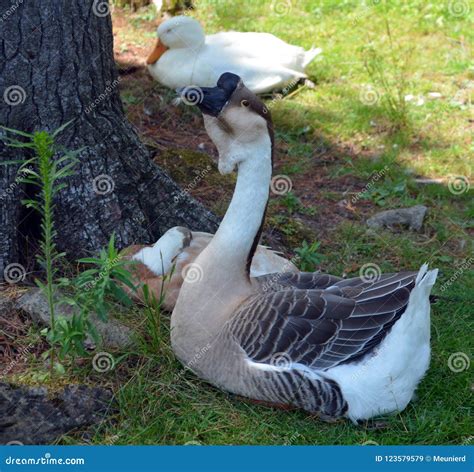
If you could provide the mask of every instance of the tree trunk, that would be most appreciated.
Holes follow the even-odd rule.
[[[58,233],[58,247],[74,258],[95,252],[106,243],[113,231],[120,248],[135,243],[148,243],[154,241],[171,226],[182,225],[196,230],[215,231],[218,219],[190,196],[182,196],[180,188],[150,160],[148,153],[124,115],[119,93],[119,79],[114,62],[112,26],[107,2],[103,0],[0,0],[0,125],[29,132],[42,129],[52,130],[69,121],[74,120],[59,136],[59,144],[69,149],[85,148],[80,155],[76,175],[67,179],[67,187],[59,193],[56,203],[56,226]],[[21,206],[20,200],[25,189],[16,183],[16,168],[0,166],[0,278],[6,265],[19,260],[25,252],[25,241],[31,241],[37,233],[37,218]],[[25,157],[24,151],[8,148],[0,141],[0,161]]]

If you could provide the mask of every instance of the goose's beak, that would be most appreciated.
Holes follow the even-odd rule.
[[[160,58],[168,49],[168,47],[166,46],[158,39],[154,49],[148,57],[146,62],[149,65],[156,63]]]
[[[206,87],[190,86],[176,89],[176,91],[184,102],[189,105],[196,105],[200,109],[202,113],[216,117],[219,115],[241,81],[240,77],[231,73],[224,73],[220,78],[216,87]]]
[[[218,87],[207,87],[190,86],[176,89],[176,91],[180,96],[182,100],[185,104],[198,107],[203,113],[217,117],[228,99],[223,91]]]

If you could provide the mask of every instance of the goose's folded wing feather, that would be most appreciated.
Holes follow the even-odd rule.
[[[309,272],[283,272],[281,273],[273,273],[267,274],[253,278],[252,281],[262,292],[277,291],[292,289],[325,289],[341,281],[345,280],[336,276],[325,274]]]
[[[303,365],[312,369],[324,370],[359,358],[376,348],[405,310],[415,281],[416,273],[386,274],[375,282],[367,282],[360,278],[337,281],[323,289],[307,289],[293,288],[259,293],[249,298],[241,307],[233,318],[229,328],[232,337],[241,347],[252,362],[275,365],[275,360],[283,356],[291,363]]]

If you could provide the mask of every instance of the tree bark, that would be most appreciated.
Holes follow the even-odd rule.
[[[55,211],[58,235],[58,248],[74,258],[95,252],[106,243],[113,231],[120,248],[131,244],[153,242],[170,227],[180,225],[205,231],[216,231],[217,218],[189,195],[183,198],[180,188],[150,160],[148,153],[124,115],[119,93],[120,80],[114,63],[112,25],[106,0],[0,0],[0,125],[29,132],[44,129],[52,131],[68,121],[74,120],[59,136],[59,144],[69,149],[85,148],[80,154],[75,176],[67,178],[67,187],[57,195]],[[24,189],[16,181],[16,168],[0,166],[0,278],[6,265],[18,261],[25,250],[25,233],[34,234],[37,221],[21,207],[20,200]],[[25,157],[24,152],[6,147],[0,140],[0,157],[2,161]]]

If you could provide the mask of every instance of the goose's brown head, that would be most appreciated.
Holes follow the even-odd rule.
[[[273,145],[273,127],[270,112],[264,103],[252,92],[245,86],[242,80],[238,75],[228,72],[221,75],[215,87],[193,87],[193,104],[197,105],[203,114],[206,131],[216,146],[219,152],[219,170],[223,175],[232,172],[237,165],[255,152],[255,146],[263,145],[268,141]],[[191,88],[178,90],[186,102],[186,94]]]

